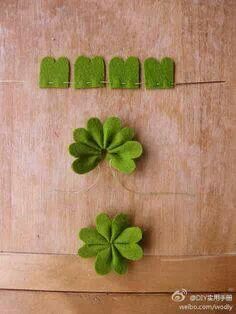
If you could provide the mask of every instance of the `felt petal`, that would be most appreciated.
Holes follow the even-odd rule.
[[[122,213],[120,214],[118,214],[112,221],[112,232],[111,241],[114,241],[118,236],[121,232],[129,226],[129,221],[127,215],[126,215]]]
[[[72,168],[75,172],[79,174],[83,174],[88,172],[92,170],[98,165],[101,160],[102,159],[98,156],[80,156],[79,158],[75,160],[72,164]]]
[[[78,251],[78,255],[82,257],[87,258],[92,257],[97,255],[99,251],[106,249],[109,245],[110,244],[85,244],[85,245],[81,247]]]
[[[86,228],[82,228],[79,233],[79,238],[87,244],[108,244],[107,240],[99,234],[96,228],[90,227]]]
[[[101,149],[103,146],[103,127],[101,121],[97,118],[92,118],[88,120],[87,125],[87,129],[89,133],[90,133],[94,140],[99,146]]]
[[[112,266],[115,271],[119,274],[123,274],[127,272],[127,262],[120,254],[117,249],[113,246],[112,247]]]
[[[68,88],[69,86],[70,72],[70,65],[69,61],[66,57],[62,57],[57,60],[51,57],[46,57],[41,61],[40,70],[40,75],[39,82],[40,88]]]
[[[78,128],[73,131],[73,137],[75,141],[75,142],[79,143],[80,142],[95,149],[95,150],[100,151],[100,147],[97,144],[93,139],[89,132],[86,129],[82,128]]]
[[[111,233],[111,221],[108,215],[104,213],[100,213],[96,218],[96,228],[99,233],[108,241],[110,241]]]
[[[124,258],[135,261],[141,259],[143,256],[143,251],[141,247],[137,244],[136,243],[132,243],[130,244],[115,244],[115,246],[118,250],[119,252]]]
[[[79,142],[81,143],[72,143],[69,147],[69,153],[73,156],[77,157],[82,156],[97,156],[101,155],[101,152],[100,152],[96,149],[92,147],[86,145],[86,144]]]
[[[119,118],[115,117],[111,117],[107,118],[103,125],[104,139],[103,147],[106,148],[107,148],[112,141],[116,133],[120,131],[121,129],[121,122]]]
[[[84,56],[81,56],[77,58],[77,59],[74,66],[74,81],[75,79],[74,87],[77,88],[97,88],[105,86],[104,82],[105,78],[105,68],[104,59],[101,57],[97,56],[93,58],[89,58]]]
[[[135,141],[128,141],[122,145],[111,150],[108,152],[113,154],[115,153],[119,155],[124,159],[129,158],[134,159],[139,157],[142,153],[142,146],[139,142]]]
[[[95,263],[95,269],[98,274],[104,275],[110,272],[111,268],[112,255],[111,252],[111,247],[109,247],[99,252],[97,255]]]
[[[135,169],[136,167],[135,162],[131,159],[124,159],[118,155],[112,154],[108,154],[106,158],[108,159],[112,167],[124,173],[128,174],[132,173]]]
[[[114,148],[123,144],[128,141],[132,140],[134,136],[134,129],[126,127],[122,129],[117,133],[116,133],[111,142],[108,148],[108,150],[114,149]]]
[[[126,243],[135,243],[139,242],[142,238],[142,232],[140,228],[138,227],[128,227],[130,228],[126,228],[115,240],[114,243],[119,244]]]

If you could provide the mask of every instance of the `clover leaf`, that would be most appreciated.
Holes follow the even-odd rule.
[[[108,161],[112,167],[124,173],[128,174],[134,171],[136,167],[135,161],[133,161],[142,155],[142,147],[140,143],[133,140],[134,136],[134,129],[127,127],[122,128],[122,125],[120,119],[116,117],[110,117],[105,120],[104,124],[97,118],[92,118],[87,121],[87,129],[83,128],[74,129],[73,137],[75,142],[69,146],[69,153],[76,158],[72,165],[72,169],[79,174],[83,174],[93,170],[104,158]]]
[[[143,251],[141,247],[138,243],[142,238],[142,230],[138,227],[129,227],[128,217],[125,214],[119,213],[112,221],[107,214],[101,213],[96,218],[96,227],[82,228],[79,233],[79,238],[85,243],[78,251],[78,255],[85,258],[96,256],[95,269],[98,274],[104,275],[108,273],[113,269],[117,274],[124,274],[127,270],[127,260],[135,261],[141,259],[143,256]]]

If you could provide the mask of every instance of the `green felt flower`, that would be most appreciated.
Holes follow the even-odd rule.
[[[122,128],[120,119],[116,117],[110,117],[105,120],[104,124],[97,118],[92,118],[87,121],[87,129],[83,128],[75,129],[73,135],[75,142],[69,146],[69,153],[76,158],[72,165],[72,169],[79,174],[83,174],[93,170],[104,158],[109,162],[111,166],[120,171],[128,174],[134,171],[136,167],[134,159],[140,157],[142,153],[142,147],[140,143],[132,140],[134,136],[134,129],[126,127]]]
[[[96,256],[95,269],[98,274],[104,275],[108,273],[113,269],[117,274],[124,274],[127,270],[127,260],[135,261],[141,259],[143,256],[143,251],[138,243],[142,238],[142,230],[138,227],[129,227],[129,223],[127,215],[120,213],[112,220],[105,213],[101,213],[96,218],[96,228],[93,227],[80,229],[79,238],[86,243],[78,250],[78,255],[82,257],[87,258]]]

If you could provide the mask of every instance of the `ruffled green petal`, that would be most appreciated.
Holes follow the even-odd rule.
[[[100,151],[100,148],[97,144],[93,139],[89,132],[85,129],[83,128],[76,128],[73,133],[73,137],[75,141],[75,142],[80,143],[86,144],[86,145],[91,147],[98,151]]]
[[[116,133],[111,142],[109,146],[108,147],[108,151],[114,149],[114,148],[119,146],[123,144],[128,141],[131,141],[133,139],[134,135],[134,129],[126,127],[122,129],[117,133]]]
[[[69,147],[69,151],[72,156],[78,157],[82,155],[91,156],[101,156],[101,152],[94,148],[86,145],[86,144],[80,142],[78,143],[72,143]]]
[[[101,157],[97,156],[80,156],[79,158],[75,160],[72,164],[72,168],[76,173],[80,174],[84,174],[92,170],[98,165],[101,160]]]
[[[109,161],[112,167],[124,173],[129,174],[133,172],[136,168],[136,166],[135,162],[131,159],[124,159],[118,155],[114,154],[109,154],[109,156],[107,156],[107,158]]]
[[[116,133],[120,131],[121,129],[121,122],[119,118],[115,117],[111,117],[107,118],[103,125],[104,138],[103,147],[106,148],[109,146],[113,139]]]
[[[126,143],[109,151],[110,154],[114,154],[114,153],[119,155],[124,159],[134,159],[140,157],[142,153],[142,146],[139,142],[135,141],[127,141]]]
[[[123,274],[127,272],[127,262],[120,254],[117,249],[113,246],[112,247],[112,266],[115,271],[119,274]]]
[[[109,247],[99,252],[97,255],[95,263],[95,269],[98,274],[103,275],[104,275],[110,272],[111,270],[111,264],[112,260],[111,247]]]
[[[139,242],[142,238],[142,232],[140,228],[138,227],[128,227],[130,228],[126,228],[115,240],[114,243],[119,244],[125,243],[123,244],[131,243],[135,243]]]
[[[108,241],[110,241],[111,233],[111,221],[108,215],[104,213],[100,213],[96,218],[96,228],[99,233]]]
[[[101,121],[97,118],[92,118],[88,120],[87,125],[87,129],[90,134],[94,140],[99,146],[101,148],[103,148],[103,127]]]
[[[130,244],[115,244],[115,246],[118,250],[119,252],[124,258],[134,261],[141,259],[143,256],[143,251],[141,247],[137,244],[136,243],[132,243]]]
[[[78,255],[84,258],[86,258],[93,257],[97,255],[99,251],[106,249],[108,247],[108,243],[107,245],[103,244],[85,244],[85,245],[81,247],[78,251]]]
[[[112,221],[112,232],[111,241],[114,241],[118,236],[121,232],[129,226],[129,221],[127,215],[126,215],[122,213],[120,214],[118,214]]]
[[[86,228],[82,228],[79,233],[79,238],[87,244],[108,244],[107,240],[99,234],[96,228],[90,227]]]

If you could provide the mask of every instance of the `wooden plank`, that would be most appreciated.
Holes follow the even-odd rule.
[[[84,260],[76,256],[68,255],[25,254],[0,254],[0,288],[5,289],[15,289],[38,290],[54,291],[97,292],[172,292],[178,289],[183,288],[191,292],[235,291],[236,287],[236,256],[213,257],[150,257],[145,257],[142,261],[130,264],[128,275],[122,276],[118,276],[112,273],[106,276],[100,276],[96,274],[93,268],[93,259]]]
[[[0,159],[2,167],[0,183],[0,248],[4,251],[17,251],[59,253],[75,253],[78,247],[76,234],[79,228],[93,223],[95,215],[100,211],[108,211],[111,215],[123,210],[132,216],[135,223],[142,225],[145,230],[145,254],[158,255],[187,255],[228,253],[235,252],[236,235],[234,226],[236,218],[233,203],[233,151],[232,147],[233,123],[232,89],[227,87],[231,79],[231,60],[233,48],[232,30],[234,21],[232,17],[235,1],[148,1],[122,1],[109,3],[105,0],[94,3],[79,1],[37,1],[37,5],[29,0],[10,1],[2,0],[0,14],[1,23],[0,44],[0,79],[25,79],[24,85],[0,85],[1,135]],[[170,91],[144,91],[99,89],[78,91],[72,90],[42,90],[37,87],[39,60],[47,54],[68,56],[72,64],[78,54],[103,55],[107,62],[113,55],[137,55],[142,62],[148,56],[160,57],[168,55],[176,60],[176,82],[227,79],[226,85],[182,86]],[[120,178],[132,189],[146,191],[188,191],[196,194],[195,198],[175,196],[164,197],[144,196],[127,192],[114,180],[107,166],[102,167],[100,180],[94,189],[87,193],[78,194],[58,192],[54,190],[79,190],[91,185],[97,175],[96,171],[86,176],[78,176],[69,169],[72,159],[66,151],[72,140],[72,129],[85,125],[86,119],[95,115],[104,118],[110,115],[119,115],[125,123],[134,127],[145,149],[145,156],[138,164],[138,170],[133,176]],[[94,11],[98,17],[94,19]]]
[[[59,314],[63,313],[78,314],[119,314],[124,313],[135,314],[142,313],[154,314],[158,313],[165,314],[181,313],[180,307],[187,306],[199,306],[203,305],[210,306],[225,306],[228,304],[230,306],[228,311],[233,313],[232,310],[236,303],[235,301],[236,295],[232,294],[232,301],[228,302],[222,301],[209,301],[193,302],[189,300],[193,295],[188,293],[185,300],[179,303],[172,301],[170,294],[137,294],[133,295],[111,294],[101,294],[95,293],[93,294],[44,292],[8,291],[0,291],[0,308],[3,313],[26,314],[39,314],[43,313],[50,314]],[[194,309],[194,313],[202,313],[203,310]],[[202,294],[203,297],[207,297],[207,294]],[[217,309],[215,312],[212,313],[218,313]]]

